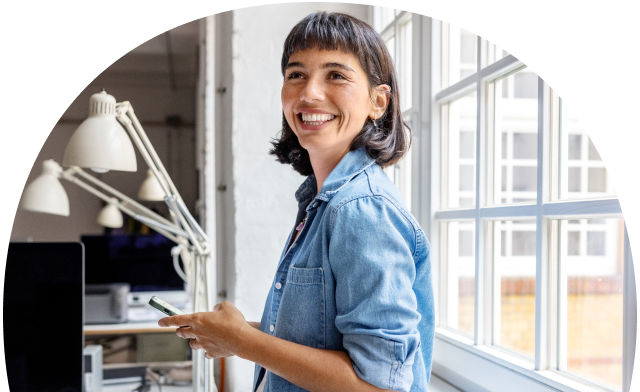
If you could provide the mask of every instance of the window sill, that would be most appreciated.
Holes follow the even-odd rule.
[[[502,392],[511,392],[519,390],[530,392],[547,391],[580,392],[600,392],[609,390],[603,388],[592,386],[576,381],[557,372],[549,370],[535,371],[533,362],[513,356],[498,349],[488,346],[475,346],[467,339],[443,328],[436,328],[433,362],[433,373],[447,382],[463,390]]]

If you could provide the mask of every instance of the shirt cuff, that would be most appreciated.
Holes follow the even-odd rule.
[[[344,336],[343,345],[350,357],[355,371],[359,378],[379,388],[405,392],[410,392],[413,381],[413,363],[416,352],[419,348],[420,343],[408,354],[405,344],[372,335],[355,334]]]

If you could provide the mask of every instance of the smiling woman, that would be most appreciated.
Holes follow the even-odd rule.
[[[307,177],[296,193],[298,214],[277,268],[260,323],[246,321],[240,311],[228,302],[217,305],[213,312],[168,317],[160,321],[161,326],[180,326],[178,336],[191,339],[191,348],[205,350],[208,358],[235,355],[256,362],[253,391],[425,391],[429,382],[434,334],[434,308],[429,255],[430,247],[423,231],[408,210],[400,193],[382,169],[403,157],[410,143],[410,134],[401,116],[396,77],[391,58],[381,38],[369,25],[345,14],[318,12],[308,16],[296,25],[285,42],[282,65],[284,79],[282,89],[283,129],[271,152],[279,162],[292,165],[295,170]]]

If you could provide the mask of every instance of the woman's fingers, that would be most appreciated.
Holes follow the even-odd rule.
[[[224,352],[219,350],[219,348],[212,344],[203,345],[201,341],[197,339],[190,339],[189,344],[190,348],[194,350],[205,350],[205,355],[204,353],[205,358],[209,359],[213,359],[213,358],[225,356]]]
[[[176,330],[176,334],[180,337],[186,339],[193,339],[197,338],[191,327],[181,327]]]
[[[189,343],[193,350],[205,349],[209,358],[235,355],[242,341],[242,335],[245,328],[250,328],[241,312],[230,302],[224,302],[214,306],[212,312],[201,312],[185,315],[170,316],[162,319],[157,323],[161,326],[177,326],[176,335],[184,339],[192,339]]]
[[[189,342],[190,347],[194,350],[204,349],[200,343],[197,339],[191,339]]]
[[[191,314],[187,314],[185,315],[176,315],[168,317],[163,318],[158,321],[158,325],[161,327],[165,327],[174,326],[178,327],[187,326],[191,325]]]

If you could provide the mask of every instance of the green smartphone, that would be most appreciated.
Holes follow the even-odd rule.
[[[150,305],[164,313],[170,316],[178,315],[182,315],[186,314],[186,313],[173,306],[166,302],[155,296],[152,296],[149,302]]]

